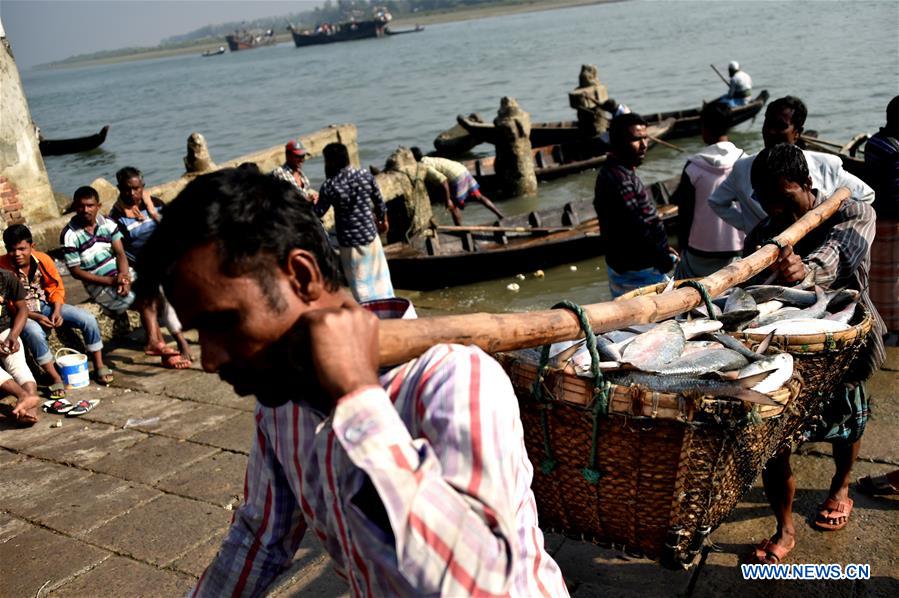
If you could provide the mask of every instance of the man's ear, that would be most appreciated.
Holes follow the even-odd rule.
[[[317,301],[325,291],[323,278],[315,256],[307,250],[296,248],[291,250],[282,268],[289,279],[291,288],[302,301],[308,304]]]

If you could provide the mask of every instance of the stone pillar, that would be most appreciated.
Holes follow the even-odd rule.
[[[500,196],[511,197],[536,194],[537,182],[530,138],[531,124],[530,115],[521,109],[514,98],[503,97],[499,111],[494,123],[496,130],[496,156],[494,166],[499,182]]]
[[[187,153],[184,159],[186,173],[191,174],[197,174],[213,170],[217,168],[209,153],[208,146],[204,136],[200,133],[194,131],[189,137],[187,143]]]
[[[416,161],[410,150],[401,146],[387,158],[384,171],[376,175],[376,181],[387,205],[389,224],[387,242],[405,242],[429,229],[433,215],[425,179],[426,168]]]
[[[10,45],[0,23],[0,214],[4,227],[14,223],[36,223],[58,217],[60,212],[53,194],[39,149],[37,137]]]
[[[579,86],[569,94],[569,105],[577,111],[578,126],[585,137],[592,138],[607,130],[608,122],[604,112],[598,107],[609,98],[607,89],[599,80],[596,65],[582,65],[579,77]]]

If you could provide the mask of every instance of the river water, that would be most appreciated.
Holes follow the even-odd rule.
[[[66,194],[100,176],[113,180],[115,171],[126,164],[141,168],[150,186],[179,177],[187,138],[193,130],[205,134],[213,159],[221,162],[336,123],[351,122],[358,126],[361,163],[380,165],[397,145],[429,147],[437,133],[454,123],[455,114],[476,111],[492,119],[503,95],[514,96],[535,121],[574,119],[566,93],[575,86],[581,63],[596,64],[610,94],[640,113],[691,108],[726,91],[708,64],[715,63],[723,73],[729,60],[739,60],[754,81],[754,90],[769,89],[772,98],[790,94],[801,97],[809,107],[807,126],[840,143],[861,131],[873,131],[883,124],[886,104],[899,90],[899,2],[743,2],[631,1],[434,25],[419,34],[298,49],[287,44],[205,58],[195,55],[104,66],[22,72],[22,79],[34,119],[49,138],[82,137],[110,123],[110,136],[99,151],[45,159],[53,189]],[[504,279],[427,293],[405,293],[426,311],[498,311],[544,308],[563,298],[589,304],[609,297],[602,259],[579,260],[572,255],[573,265],[550,269],[544,279]],[[540,185],[539,197],[502,202],[501,208],[508,213],[523,212],[592,195],[594,172]],[[657,146],[639,172],[647,183],[680,173],[684,155]],[[740,126],[730,138],[748,152],[761,148],[760,119]],[[490,214],[473,205],[464,213],[468,222],[490,221]],[[306,169],[316,184],[323,179],[321,159],[309,160]],[[676,141],[687,151],[700,149],[700,138]],[[505,287],[517,281],[522,289],[514,294]]]

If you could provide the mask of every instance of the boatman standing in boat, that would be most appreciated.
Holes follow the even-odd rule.
[[[316,203],[318,199],[318,194],[312,186],[308,178],[302,169],[307,153],[301,141],[297,140],[290,140],[285,147],[285,163],[281,166],[273,170],[271,174],[276,177],[290,183],[300,192],[301,196],[313,203]]]
[[[468,200],[479,202],[492,212],[500,219],[504,218],[503,213],[494,205],[492,201],[480,192],[479,185],[465,166],[458,162],[444,158],[424,156],[419,147],[413,147],[409,149],[417,161],[427,168],[426,183],[441,187],[444,194],[444,201],[456,225],[462,225],[461,212]]]
[[[841,530],[847,525],[853,506],[848,490],[852,468],[856,460],[869,412],[865,381],[879,369],[885,357],[882,335],[884,326],[871,301],[868,291],[871,245],[875,231],[875,214],[872,206],[853,197],[843,202],[836,213],[795,245],[783,247],[778,261],[773,267],[783,285],[811,281],[827,290],[849,288],[859,291],[859,301],[872,315],[874,323],[866,343],[844,373],[843,382],[825,401],[821,421],[815,423],[805,432],[804,441],[831,443],[835,470],[826,499],[818,507],[814,520],[815,527],[825,531]],[[750,253],[767,240],[773,238],[836,191],[837,187],[821,188],[814,187],[806,158],[800,148],[787,144],[780,144],[760,152],[753,163],[751,178],[757,195],[769,216],[747,236],[745,252]],[[761,562],[779,563],[796,544],[796,532],[791,511],[797,486],[790,465],[790,449],[787,448],[769,461],[763,473],[765,491],[778,523],[775,534],[755,547],[755,558]]]
[[[752,94],[752,81],[750,75],[741,69],[739,63],[735,61],[731,61],[728,66],[730,78],[728,93],[720,97],[718,101],[725,104],[731,108],[745,105],[750,102]]]
[[[652,198],[635,171],[645,158],[648,147],[647,123],[636,113],[628,113],[614,119],[609,128],[611,150],[597,177],[595,188],[594,204],[604,245],[610,290],[613,298],[634,289],[668,280],[666,273],[671,271],[677,259],[677,253],[669,246],[667,235]]]
[[[747,233],[753,230],[767,215],[754,195],[750,174],[755,154],[736,161],[730,174],[709,197],[709,203],[716,214],[723,220],[732,226]],[[765,149],[781,143],[796,144],[800,141],[808,111],[803,101],[791,95],[776,99],[768,104],[762,129]],[[849,189],[853,198],[870,204],[874,198],[874,191],[860,179],[844,170],[840,158],[829,154],[803,150],[814,188],[821,189],[835,189],[841,187]]]
[[[886,113],[886,125],[870,138],[865,147],[865,166],[867,179],[875,190],[874,208],[877,215],[877,229],[872,251],[871,294],[876,306],[884,319],[891,336],[890,342],[895,345],[899,334],[899,262],[896,258],[899,253],[899,95],[889,102]]]
[[[243,396],[256,395],[255,431],[251,445],[243,501],[218,552],[193,591],[194,596],[261,596],[290,564],[307,530],[319,539],[354,596],[568,596],[559,568],[545,549],[531,485],[533,471],[525,450],[517,400],[508,377],[495,361],[475,346],[437,345],[415,359],[378,375],[378,319],[339,288],[338,265],[310,205],[284,184],[245,170],[227,169],[198,177],[167,207],[167,215],[148,244],[153,261],[142,265],[139,281],[163,285],[185,324],[198,330],[204,370],[217,373]]]

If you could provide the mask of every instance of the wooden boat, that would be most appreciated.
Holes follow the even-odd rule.
[[[224,54],[226,50],[224,46],[220,46],[217,50],[210,50],[204,51],[201,55],[202,57],[206,57],[220,55]]]
[[[42,156],[52,156],[83,152],[98,148],[105,141],[110,125],[106,125],[96,134],[84,137],[65,139],[39,139],[39,148]]]
[[[577,141],[534,148],[532,152],[535,164],[535,170],[538,181],[549,180],[599,167],[605,161],[608,146],[599,139]],[[487,195],[497,190],[500,184],[494,169],[495,156],[486,157],[462,162],[473,175]],[[659,139],[666,137],[676,122],[670,118],[665,121],[658,123],[647,128],[649,136]],[[648,146],[653,147],[654,143],[650,138]]]
[[[266,31],[241,31],[226,36],[226,41],[231,52],[235,52],[241,50],[251,49],[276,44],[277,40],[273,30],[270,29]]]
[[[567,203],[561,210],[557,207],[503,219],[494,225],[451,227],[439,227],[433,236],[413,239],[413,243],[392,243],[384,247],[394,287],[411,290],[429,290],[509,276],[525,270],[531,271],[601,255],[604,248],[591,198]],[[676,218],[677,208],[668,202],[681,177],[675,177],[649,186],[662,219],[670,228]]]
[[[461,154],[484,142],[493,143],[495,138],[495,126],[491,123],[486,123],[475,114],[467,116],[458,116],[456,125],[438,135],[433,142],[439,156],[452,156]],[[583,138],[576,121],[557,121],[532,124],[530,136],[532,145],[536,147],[577,141]],[[701,108],[655,113],[640,113],[649,125],[654,125],[673,117],[676,123],[667,137],[676,138],[693,136],[700,134],[699,116]],[[756,98],[744,106],[731,109],[731,128],[754,117],[759,113],[769,97],[767,90],[762,90]]]
[[[398,30],[394,30],[388,27],[385,31],[386,35],[393,36],[411,33],[416,33],[424,31],[425,27],[417,24],[414,28],[410,29]]]
[[[334,24],[324,23],[313,29],[300,29],[290,24],[288,27],[296,47],[301,47],[372,38],[379,38],[388,35],[397,35],[422,31],[423,27],[408,30],[392,31],[387,27],[392,18],[391,14],[383,7],[375,7],[372,12],[372,17],[367,20],[352,20]]]
[[[863,133],[854,136],[847,144],[840,144],[818,138],[816,131],[808,131],[800,137],[806,149],[830,154],[838,156],[842,161],[844,169],[854,175],[865,180],[867,175],[865,167],[863,146],[869,138],[869,134]]]

